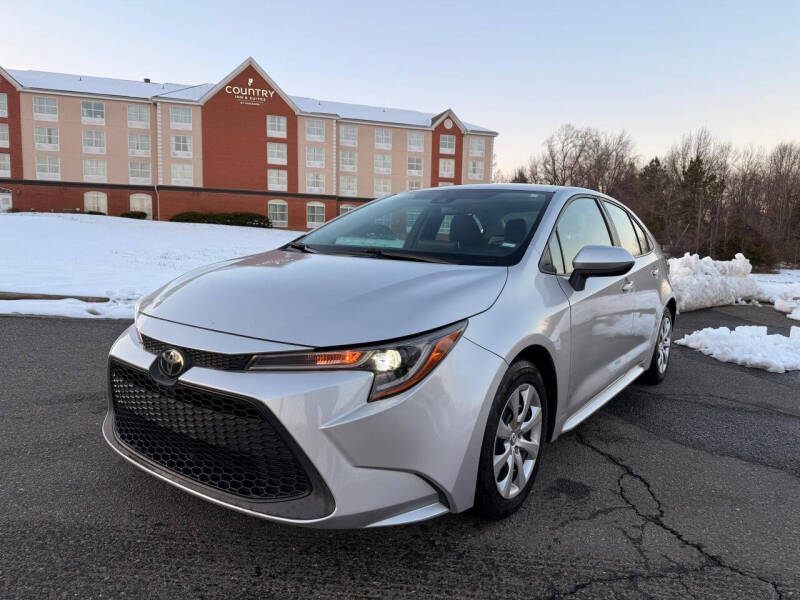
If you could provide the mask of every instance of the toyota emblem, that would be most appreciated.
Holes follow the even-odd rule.
[[[158,360],[159,368],[164,375],[171,378],[177,378],[185,369],[186,365],[186,361],[183,355],[179,350],[173,348],[169,348],[161,352]]]

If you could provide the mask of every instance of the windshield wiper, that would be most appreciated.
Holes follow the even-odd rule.
[[[378,258],[385,258],[395,260],[402,260],[446,264],[452,264],[451,262],[437,257],[416,254],[389,249],[375,248],[365,248],[352,252],[356,255],[366,255]]]
[[[305,243],[299,241],[295,241],[290,243],[287,247],[305,253],[316,253],[316,251],[308,247]]]

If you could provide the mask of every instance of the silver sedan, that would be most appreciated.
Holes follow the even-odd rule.
[[[502,519],[517,510],[530,492],[542,459],[542,446],[578,425],[636,379],[658,384],[667,371],[676,306],[663,255],[648,229],[629,209],[605,195],[585,189],[524,185],[453,186],[403,193],[368,203],[274,251],[224,262],[190,272],[139,301],[134,324],[114,343],[109,356],[109,410],[102,429],[109,444],[132,464],[196,496],[254,516],[301,525],[324,527],[365,527],[403,524],[472,508],[487,519]]]

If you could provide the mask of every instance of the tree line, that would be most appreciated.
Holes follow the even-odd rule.
[[[522,182],[590,188],[615,197],[635,211],[650,229],[670,256],[691,252],[726,260],[741,251],[758,267],[769,268],[779,263],[800,264],[800,143],[784,142],[769,150],[749,148],[738,150],[714,137],[706,128],[687,134],[666,153],[643,163],[636,154],[633,140],[626,132],[612,133],[565,124],[544,142],[542,151],[507,175],[498,170],[493,180],[500,182]]]

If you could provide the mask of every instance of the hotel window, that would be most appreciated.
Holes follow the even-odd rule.
[[[34,119],[45,121],[58,121],[58,113],[57,98],[36,96],[33,99],[33,105]]]
[[[325,205],[320,202],[310,202],[306,204],[307,214],[307,228],[313,228],[317,227],[325,222]]]
[[[306,173],[306,193],[325,193],[325,175],[322,173]]]
[[[147,134],[128,134],[128,152],[129,156],[142,156],[149,157],[151,152],[150,141],[150,136]]]
[[[407,183],[407,188],[409,191],[413,191],[422,189],[422,181],[418,180],[408,180]]]
[[[275,191],[287,191],[288,187],[288,176],[286,170],[268,169],[268,190]]]
[[[423,176],[423,158],[419,156],[410,156],[407,160],[407,175],[412,176]]]
[[[438,185],[438,187],[445,187],[451,186],[455,185],[451,182],[439,182]]]
[[[342,215],[346,214],[356,209],[357,207],[358,206],[345,204],[339,207],[339,214]]]
[[[469,145],[469,153],[471,157],[484,157],[485,153],[485,142],[484,138],[476,137],[471,137]]]
[[[35,148],[38,150],[46,150],[59,151],[59,132],[58,128],[52,127],[35,127],[34,131],[35,143]]]
[[[129,161],[129,179],[130,184],[142,184],[147,185],[151,184],[151,163],[148,161],[134,161]]]
[[[108,212],[107,201],[107,196],[105,192],[92,191],[84,193],[84,212],[95,212],[105,214]]]
[[[10,178],[11,174],[10,154],[0,154],[0,177]]]
[[[60,160],[58,157],[48,156],[36,156],[36,171],[37,179],[57,180],[60,179]]]
[[[453,159],[439,158],[439,177],[448,178],[454,178],[455,174],[455,160]]]
[[[340,153],[340,170],[347,172],[356,172],[357,168],[357,152],[353,151],[349,151],[342,150]]]
[[[105,125],[105,108],[103,102],[85,101],[81,101],[81,120],[83,124]]]
[[[288,205],[286,201],[277,199],[268,201],[268,216],[273,227],[288,227]]]
[[[0,148],[9,148],[9,127],[8,123],[0,123]]]
[[[421,132],[407,132],[407,152],[424,152],[424,134]]]
[[[267,115],[267,136],[270,137],[287,138],[287,120],[285,116]]]
[[[150,129],[150,107],[146,105],[127,105],[127,126],[130,128],[143,128]]]
[[[104,131],[94,130],[82,130],[82,149],[84,153],[91,154],[106,154],[106,137]]]
[[[267,163],[270,164],[287,165],[287,145],[283,143],[267,142]]]
[[[391,174],[392,170],[392,156],[388,154],[375,154],[374,159],[374,172],[377,174]]]
[[[454,154],[456,146],[456,139],[454,135],[444,135],[440,135],[440,153],[445,154]]]
[[[193,165],[186,163],[173,163],[171,166],[171,181],[172,185],[187,186],[193,186]]]
[[[353,197],[357,196],[357,178],[353,176],[340,176],[339,181],[340,195],[345,196],[349,196]]]
[[[392,132],[390,129],[382,128],[375,128],[375,148],[377,149],[392,150]]]
[[[107,181],[107,165],[105,159],[83,159],[83,171],[84,181],[89,182],[94,182],[103,183]]]
[[[325,150],[323,146],[306,146],[306,167],[325,168]]]
[[[170,129],[191,130],[192,128],[192,115],[191,108],[187,107],[178,107],[174,106],[170,108]]]
[[[152,198],[149,194],[136,193],[129,196],[129,207],[131,212],[144,212],[147,220],[152,220],[153,215]]]
[[[484,165],[483,161],[471,160],[469,162],[469,179],[478,180],[482,180],[484,177]]]
[[[345,146],[358,147],[358,130],[356,126],[352,125],[340,125],[340,145]]]
[[[380,197],[385,196],[391,194],[391,180],[387,179],[374,179],[374,197]]]
[[[8,117],[8,108],[7,93],[0,93],[0,117]]]
[[[325,141],[325,124],[323,120],[310,119],[306,121],[306,141]]]
[[[173,135],[171,138],[171,156],[181,158],[192,158],[193,154],[193,140],[191,136],[183,135]]]

